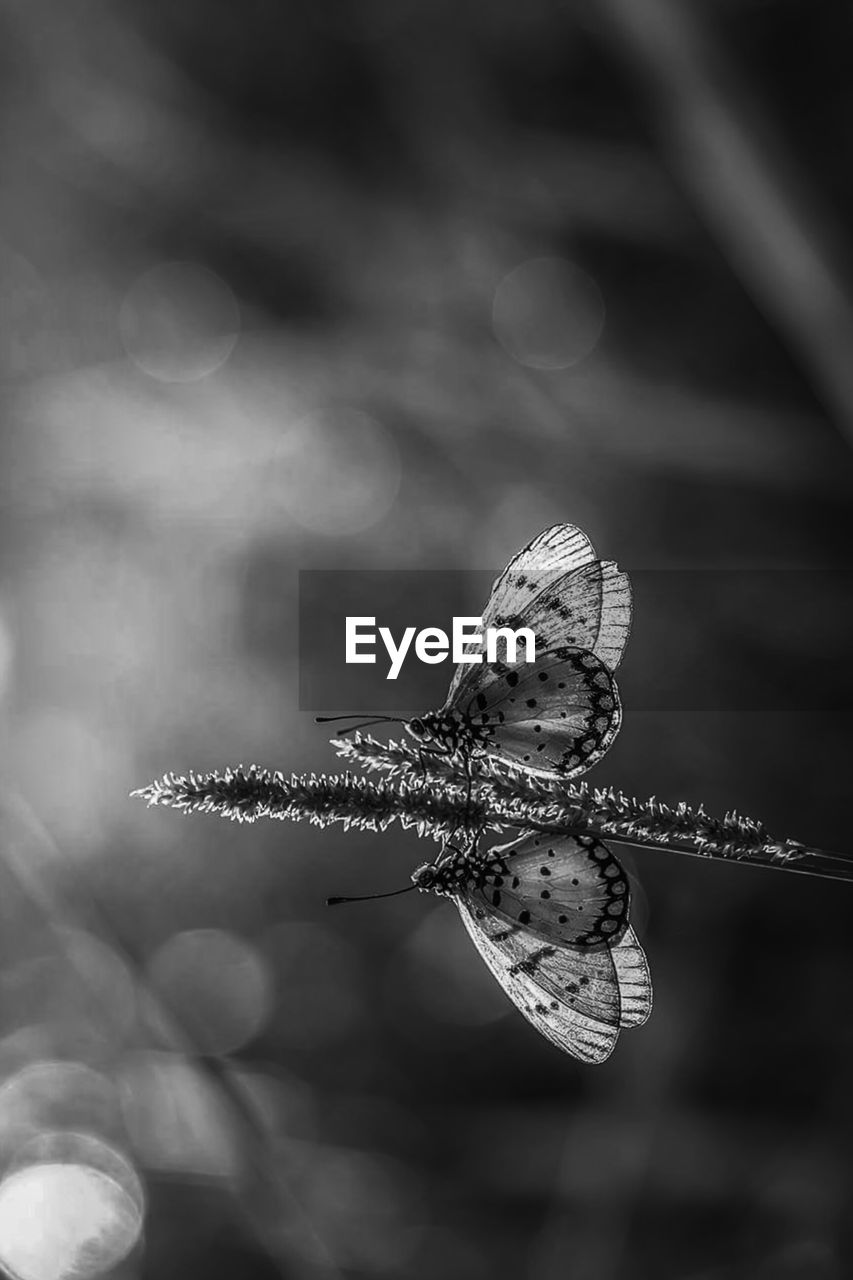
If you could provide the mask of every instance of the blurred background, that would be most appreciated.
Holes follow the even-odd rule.
[[[96,1276],[391,1277],[462,1280],[833,1280],[850,1274],[853,1029],[849,887],[660,853],[626,859],[640,883],[633,912],[656,982],[656,1012],[597,1069],[559,1054],[514,1013],[471,947],[452,906],[420,895],[327,913],[325,895],[397,887],[435,847],[394,831],[375,837],[269,823],[248,827],[145,808],[127,794],[160,774],[252,763],[294,771],[335,767],[324,733],[299,706],[298,570],[498,569],[521,544],[555,520],[580,524],[601,554],[636,572],[635,628],[623,668],[626,725],[593,780],[762,818],[774,833],[849,851],[853,317],[851,313],[851,8],[839,2],[680,0],[309,0],[209,2],[5,0],[0,7],[0,778],[0,1263],[19,1280]],[[752,585],[783,569],[792,588],[768,610]],[[647,672],[673,667],[678,697],[643,696]],[[425,668],[420,712],[440,698],[450,671]]]

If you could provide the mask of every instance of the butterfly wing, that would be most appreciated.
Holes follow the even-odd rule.
[[[595,552],[587,536],[577,527],[567,524],[557,524],[543,531],[512,558],[494,583],[484,615],[484,622],[487,617],[511,616],[516,613],[524,613],[537,596],[545,582],[568,576],[584,566],[597,562]]]
[[[619,945],[597,951],[575,950],[549,944],[530,930],[508,926],[499,916],[465,896],[455,899],[464,924],[490,971],[525,1017],[553,1044],[584,1062],[600,1063],[610,1055],[622,1026],[636,1025],[646,1019],[652,1003],[645,958],[633,932],[628,929]],[[646,996],[638,994],[640,984],[635,979],[623,994],[623,973],[635,973],[643,967],[646,975]]]
[[[544,942],[587,949],[612,947],[627,931],[630,903],[630,885],[622,866],[604,843],[589,836],[557,835],[529,832],[509,844],[492,849],[488,854],[482,884],[468,890],[473,905],[501,918],[505,927],[529,928]]]
[[[632,608],[630,581],[613,561],[598,561],[566,574],[546,574],[541,578],[539,593],[525,606],[522,623],[517,612],[487,625],[517,627],[525,624],[533,630],[542,649],[563,645],[589,649],[613,672],[620,663],[629,636]]]
[[[592,653],[562,649],[540,656],[535,663],[512,668],[499,664],[482,664],[484,673],[480,684],[458,709],[483,733],[485,750],[510,764],[535,772],[569,778],[588,769],[605,755],[621,726],[621,707],[615,682],[607,668]]]
[[[651,1014],[653,1000],[651,979],[646,956],[633,930],[629,926],[618,944],[610,950],[616,971],[620,994],[620,1027],[632,1027],[644,1024]]]
[[[581,530],[564,523],[545,530],[513,558],[496,581],[483,614],[483,627],[527,626],[535,632],[538,652],[564,647],[586,649],[594,653],[611,672],[619,665],[630,631],[631,593],[629,578],[612,561],[598,562],[591,544]],[[478,683],[478,666],[460,663],[451,684],[448,702],[469,693]]]

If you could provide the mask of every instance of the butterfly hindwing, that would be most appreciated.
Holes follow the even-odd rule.
[[[621,725],[621,708],[615,682],[606,667],[589,652],[561,649],[538,658],[536,663],[509,668],[501,664],[484,665],[482,684],[459,710],[476,728],[487,753],[526,770],[569,777],[587,770],[606,753]]]
[[[589,836],[557,835],[529,832],[513,843],[490,850],[478,883],[468,889],[473,903],[502,919],[504,924],[531,929],[544,942],[589,949],[613,946],[627,930],[630,902],[630,886],[622,866],[604,843]]]
[[[526,625],[535,632],[538,647],[545,650],[561,645],[588,649],[603,661],[610,671],[614,671],[620,662],[629,634],[632,608],[630,582],[627,575],[612,561],[597,561],[563,576],[555,575],[542,583],[541,591],[525,606],[523,623],[513,619],[512,626]],[[509,625],[508,621],[496,621],[494,625]]]
[[[618,944],[612,948],[611,954],[616,970],[620,993],[620,1025],[624,1027],[639,1026],[646,1022],[652,1011],[652,985],[647,959],[633,931],[629,926]]]

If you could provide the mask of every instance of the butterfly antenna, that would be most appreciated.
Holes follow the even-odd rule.
[[[402,717],[377,716],[347,727],[341,731],[342,735],[357,731],[376,724],[390,722],[403,723]],[[357,714],[351,713],[347,715],[331,716],[315,716],[315,723],[330,723],[342,720],[357,718]]]
[[[415,884],[410,884],[402,888],[394,891],[382,893],[378,893],[360,896],[345,896],[331,897],[326,900],[326,906],[333,906],[348,903],[394,897],[412,890],[417,887]]]

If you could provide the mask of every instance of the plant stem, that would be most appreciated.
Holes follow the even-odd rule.
[[[655,798],[641,802],[612,789],[591,789],[585,784],[513,773],[486,761],[471,762],[471,788],[461,784],[452,764],[432,766],[426,778],[406,766],[406,750],[390,744],[386,768],[399,776],[386,776],[375,781],[355,774],[290,776],[255,766],[184,778],[172,774],[133,793],[153,805],[171,806],[185,812],[212,812],[233,820],[252,822],[262,817],[307,821],[323,826],[336,822],[363,829],[382,830],[395,821],[441,841],[511,828],[540,830],[555,834],[586,834],[613,843],[775,868],[837,880],[853,881],[853,857],[773,838],[760,823],[731,812],[721,820],[685,804],[668,806]],[[375,744],[368,749],[373,767],[384,766]]]

